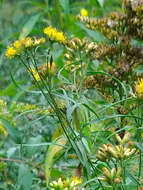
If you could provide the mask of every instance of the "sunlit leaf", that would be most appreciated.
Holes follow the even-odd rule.
[[[59,154],[62,150],[67,141],[67,139],[63,136],[62,136],[58,138],[53,142],[53,145],[50,145],[47,152],[45,162],[45,173],[47,186],[48,186],[50,175],[54,160],[55,156]]]
[[[104,0],[97,0],[101,7],[103,7],[104,3]]]

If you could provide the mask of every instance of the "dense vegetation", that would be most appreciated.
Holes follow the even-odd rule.
[[[143,79],[142,75],[143,71],[143,0],[124,0],[120,1],[104,0],[35,0],[2,0],[0,4],[0,26],[1,30],[0,37],[0,131],[0,190],[86,190],[136,190],[143,190],[143,152]]]

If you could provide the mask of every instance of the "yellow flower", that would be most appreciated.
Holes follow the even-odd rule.
[[[15,49],[13,48],[15,47],[9,46],[8,45],[6,52],[6,57],[10,59],[15,57],[15,56],[17,53]]]
[[[34,46],[38,46],[37,45],[45,43],[45,37],[44,39],[43,37],[39,39],[35,38],[33,44]]]
[[[30,37],[26,37],[28,38],[25,38],[24,43],[25,48],[29,48],[29,47],[33,46],[33,41]]]
[[[55,34],[57,31],[53,28],[51,27],[53,26],[49,26],[48,28],[47,26],[44,30],[44,34],[45,34],[50,38],[52,38]]]
[[[61,43],[65,43],[66,41],[66,39],[63,33],[64,32],[57,32],[56,36],[55,37],[56,41],[59,41]]]
[[[22,38],[21,37],[20,41],[24,46],[25,41],[25,40],[26,39]]]
[[[25,48],[29,48],[29,47],[33,46],[33,39],[32,41],[31,37],[27,37],[25,38],[21,38],[20,41],[24,46]]]
[[[15,47],[17,55],[18,54],[20,54],[21,48],[21,42],[18,40],[16,40],[13,44],[14,48]]]
[[[64,32],[59,32],[54,28],[51,27],[53,26],[48,26],[50,27],[46,27],[44,30],[44,34],[46,34],[49,39],[53,41],[57,41],[57,42],[65,44],[66,40],[66,38],[63,33]]]
[[[43,37],[41,38],[40,39],[40,43],[45,43],[45,41],[46,41],[44,37]]]
[[[5,137],[7,135],[7,131],[6,130],[3,126],[1,122],[0,123],[0,134],[4,135]]]
[[[75,177],[74,177],[71,179],[72,183],[73,181],[75,186],[76,186],[82,183],[82,179],[77,176]]]
[[[142,98],[143,96],[143,79],[141,79],[136,85],[136,91],[139,98]]]
[[[87,17],[88,15],[88,11],[85,9],[81,9],[80,14],[82,16],[83,16]]]
[[[18,40],[16,40],[13,44],[13,45],[16,49],[20,49],[21,47],[21,42]]]
[[[35,79],[37,81],[41,80],[40,79],[40,76],[39,75],[33,67],[30,71],[32,75]]]

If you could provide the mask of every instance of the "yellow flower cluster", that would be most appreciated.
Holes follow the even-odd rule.
[[[63,33],[64,32],[59,32],[55,29],[57,28],[54,28],[51,26],[47,27],[44,29],[44,35],[45,33],[47,37],[52,41],[56,41],[60,43],[65,44],[66,42],[66,38]]]
[[[82,184],[82,179],[76,176],[71,179],[71,180],[74,184],[76,186]]]
[[[143,96],[143,77],[136,85],[136,91],[139,98],[142,98]]]
[[[30,71],[32,75],[37,80],[35,81],[39,81],[40,80],[40,76],[45,77],[43,78],[47,77],[48,74],[53,75],[55,73],[56,69],[56,65],[53,61],[52,63],[48,62],[49,63],[46,63],[38,67],[38,73],[33,67]]]
[[[23,39],[25,38],[21,38],[20,41],[22,45],[24,45],[25,48],[29,48],[33,46],[33,39],[32,41],[31,37],[26,37],[28,38]]]
[[[0,121],[0,133],[1,137],[2,135],[6,136],[7,135],[7,131],[6,130]]]
[[[12,44],[7,47],[6,53],[6,57],[10,59],[15,57],[16,55],[20,55],[21,51],[25,49],[25,48],[29,48],[40,45],[41,44],[45,43],[45,38],[42,38],[44,37],[37,39],[35,36],[33,40],[31,37],[25,37],[27,38],[22,38],[19,40],[17,40]]]
[[[81,9],[80,14],[82,16],[83,16],[87,17],[88,15],[88,11],[85,9]]]
[[[96,158],[104,162],[106,162],[112,158],[115,158],[117,160],[124,160],[130,157],[135,154],[136,150],[136,148],[130,147],[128,141],[129,143],[130,133],[126,132],[123,138],[120,137],[119,134],[116,134],[115,137],[118,143],[118,145],[107,144],[103,144],[103,146],[98,149],[98,155],[97,153]]]
[[[47,108],[43,108],[34,104],[32,104],[26,103],[28,104],[22,103],[17,103],[14,101],[11,106],[10,109],[11,112],[16,113],[22,113],[26,112],[24,113],[28,112],[27,113],[31,111],[32,111],[37,114],[48,114],[50,113],[48,109]]]

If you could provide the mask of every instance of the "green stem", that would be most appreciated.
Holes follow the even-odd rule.
[[[80,130],[80,121],[78,112],[78,108],[77,107],[74,111],[73,115],[74,119],[73,121],[77,130]]]
[[[120,165],[122,169],[122,172],[123,184],[124,189],[126,190],[126,172],[124,162],[125,161],[121,160]]]
[[[73,149],[75,149],[72,144],[72,140],[75,144],[75,145],[80,155],[76,155],[82,157],[82,155],[81,151],[78,146],[76,142],[74,142],[74,141],[69,134],[67,130],[67,128],[64,123],[65,117],[63,117],[63,115],[57,106],[54,98],[50,91],[50,90],[47,83],[46,84],[43,78],[38,71],[37,61],[36,60],[34,55],[30,56],[33,59],[32,62],[32,63],[39,75],[41,80],[42,85],[44,86],[47,91],[48,95],[46,94],[45,93],[43,89],[42,88],[42,87],[39,82],[38,82],[33,74],[34,73],[31,73],[35,82],[49,104],[54,110],[58,118],[62,128],[65,134]],[[21,60],[22,62],[28,71],[29,72],[31,71],[31,67],[29,62],[27,60],[28,64],[28,66],[22,58]],[[74,136],[72,136],[79,141],[79,137],[76,135],[74,131],[70,125],[70,123],[66,120],[67,121],[67,125],[69,125],[69,127],[72,131],[70,132],[72,132]],[[83,165],[86,171],[87,176],[88,178],[89,172],[88,174],[88,170],[85,165],[85,164]],[[93,167],[92,163],[89,159],[88,162],[90,163],[91,167]],[[104,189],[100,181],[99,180],[100,186],[101,184],[102,189]],[[81,144],[82,142],[80,138]],[[84,146],[82,143],[83,147],[84,149]]]
[[[89,62],[89,60],[86,61],[86,66],[83,65],[82,57],[80,54],[80,58],[81,72],[81,76],[79,90],[79,97],[81,97],[83,90],[84,81],[87,73],[87,69]],[[84,69],[84,67],[85,67],[85,68]]]
[[[73,149],[74,149],[73,144],[72,146],[72,141],[74,142],[75,140],[75,146],[76,146],[77,149],[80,154],[80,157],[82,157],[82,155],[81,151],[78,146],[76,142],[76,138],[79,142],[79,138],[75,133],[67,119],[65,118],[59,109],[52,94],[51,93],[49,88],[49,84],[47,83],[46,82],[42,77],[38,71],[37,63],[35,57],[33,53],[31,58],[33,59],[34,66],[36,70],[40,77],[40,79],[43,85],[47,91],[48,93],[48,98],[45,94],[45,97],[49,104],[52,105],[53,109],[55,112],[58,118],[64,132]],[[72,133],[73,137],[70,136],[64,123],[66,122],[64,122],[65,120]],[[88,170],[85,165],[87,164],[84,164],[83,166],[87,171],[87,175],[89,175]],[[81,144],[82,142],[81,138],[80,140]],[[50,99],[50,104],[49,101],[49,97]],[[83,145],[83,149],[84,147],[84,145],[82,144]],[[75,139],[74,141],[73,138]]]
[[[139,150],[139,165],[138,178],[139,182],[140,180],[141,175],[142,161],[142,152],[143,151]],[[142,121],[138,120],[137,124],[138,122],[138,126],[136,127],[138,127],[137,132],[137,142],[141,142],[141,129],[139,129],[142,125]],[[138,117],[141,117],[142,119],[143,113],[142,109],[140,109],[141,104],[140,106],[141,103],[139,99],[137,99],[137,113]]]
[[[140,180],[141,174],[142,162],[142,151],[140,149],[139,154],[139,167],[138,180]]]
[[[113,190],[116,190],[116,188],[114,183],[114,181],[112,186]]]
[[[55,0],[57,13],[60,27],[61,30],[63,30],[63,23],[61,11],[61,7],[59,1],[60,0]]]

